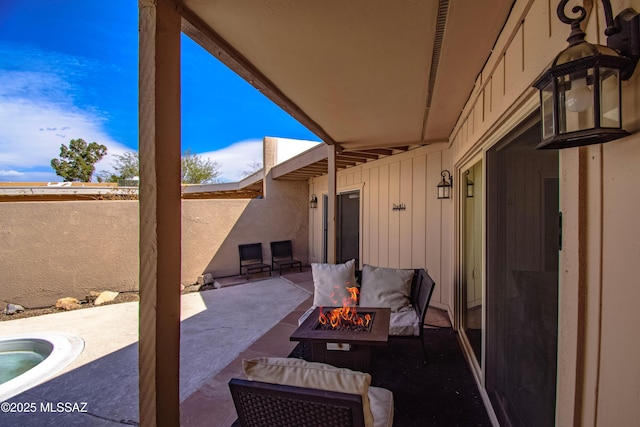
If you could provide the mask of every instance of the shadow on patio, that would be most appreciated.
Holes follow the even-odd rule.
[[[139,425],[138,338],[138,303],[131,302],[0,322],[0,336],[13,335],[17,329],[26,335],[31,332],[60,331],[79,336],[85,341],[85,348],[80,355],[56,376],[8,400],[17,411],[2,411],[0,424],[16,426],[56,426],[60,425],[97,426]],[[183,294],[181,308],[180,371],[180,402],[188,401],[191,395],[207,388],[211,379],[249,346],[257,347],[271,328],[278,329],[278,323],[300,304],[309,299],[309,293],[285,280],[275,279],[248,283],[241,286]],[[293,348],[294,343],[287,343],[289,347],[279,345],[266,351],[285,357]],[[224,407],[218,413],[214,406],[215,416],[199,425],[216,425],[218,419],[224,420]],[[56,410],[58,402],[78,405],[78,411]],[[283,331],[283,341],[289,337]]]
[[[282,276],[280,283],[257,281],[265,277],[252,277],[249,284],[200,293],[202,300],[196,303],[203,306],[181,322],[181,425],[230,427],[237,418],[227,383],[231,377],[243,378],[241,359],[265,356],[291,357],[306,357],[305,348],[288,339],[297,326],[297,319],[312,303],[313,281],[308,266],[302,273],[294,272]],[[395,394],[395,426],[490,425],[471,373],[444,312],[431,308],[427,316],[427,323],[435,326],[426,333],[430,362],[425,366],[419,340],[407,338],[391,339],[389,347],[374,350],[372,368],[373,385],[388,388]],[[3,414],[3,421],[13,425],[29,426],[80,425],[103,426],[138,425],[138,346],[135,342],[91,360],[13,398],[10,402],[35,403],[38,410],[34,413]],[[43,412],[40,405],[47,402],[86,402],[86,413]],[[72,312],[51,315],[45,324],[55,327],[55,321]],[[270,290],[270,296],[263,305],[256,303],[267,286]],[[234,354],[217,354],[229,348],[239,349]],[[94,332],[98,335],[105,326],[98,323]],[[228,295],[228,301],[220,302],[220,295]],[[231,284],[239,278],[228,278],[225,284]],[[238,322],[234,325],[222,325],[223,321]],[[259,322],[267,314],[271,316],[269,321]],[[138,327],[134,317],[128,322]],[[87,346],[97,344],[88,340]],[[281,299],[281,307],[275,307]]]
[[[389,346],[373,348],[372,358],[372,385],[389,389],[393,392],[395,405],[394,426],[400,427],[449,426],[491,426],[490,421],[470,369],[464,357],[457,338],[444,311],[431,307],[427,312],[425,337],[429,359],[426,365],[419,340],[405,337],[390,337]],[[312,303],[312,295],[305,301],[241,354],[231,363],[181,404],[182,425],[227,427],[232,425],[237,418],[227,383],[232,377],[245,378],[242,369],[242,359],[267,356],[308,358],[310,349],[302,345],[290,342],[288,338],[297,327],[297,320]],[[285,273],[282,277],[313,295],[313,280],[308,266],[302,273]]]

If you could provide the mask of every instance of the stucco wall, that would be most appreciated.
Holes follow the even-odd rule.
[[[49,306],[55,304],[57,298],[68,296],[83,298],[92,290],[132,290],[137,288],[138,232],[138,203],[133,201],[75,201],[71,202],[42,202],[0,203],[0,301],[22,304],[27,307]]]
[[[640,257],[640,227],[636,226],[640,199],[636,184],[640,160],[640,69],[636,69],[633,79],[623,83],[623,127],[633,134],[626,138],[600,145],[562,150],[560,154],[561,189],[561,209],[563,213],[563,248],[560,259],[558,375],[556,417],[556,425],[640,425],[640,364],[640,342],[631,325],[639,325],[640,316],[635,304],[640,298],[640,281],[635,263]],[[557,2],[543,0],[517,1],[495,47],[451,136],[454,166],[459,170],[497,141],[537,108],[539,95],[531,85],[561,50],[567,47],[566,39],[571,29],[556,17]],[[605,26],[601,2],[595,2],[586,29],[589,42],[607,44],[603,33]],[[640,0],[612,0],[614,15],[629,6],[640,12]]]
[[[70,201],[66,202],[42,202],[0,203],[0,302],[21,304],[27,307],[53,306],[58,298],[70,296],[82,299],[92,290],[132,291],[138,288],[138,201]],[[211,271],[216,278],[238,273],[238,244],[262,242],[264,258],[270,260],[269,241],[292,239],[295,256],[306,264],[308,259],[308,219],[307,184],[303,182],[273,183],[269,198],[264,199],[240,200],[182,200],[182,284],[195,284],[198,275]]]
[[[452,228],[453,200],[437,200],[437,186],[442,178],[440,174],[443,169],[450,169],[451,153],[444,145],[430,145],[341,171],[337,174],[337,193],[358,189],[361,191],[360,203],[361,219],[360,248],[361,264],[398,268],[426,268],[436,283],[432,300],[433,304],[449,310],[453,304],[451,265],[453,255],[452,243],[453,239]],[[310,262],[321,262],[323,245],[322,222],[322,195],[328,192],[327,176],[314,179],[310,182],[309,193],[318,196],[318,209],[312,209],[310,213]],[[393,211],[391,205],[404,203],[407,210]]]
[[[262,242],[264,260],[269,264],[271,255],[269,245],[271,241],[284,240],[292,240],[294,257],[308,265],[308,215],[307,186],[306,182],[283,181],[269,184],[268,196],[263,199],[239,200],[195,200],[183,201],[182,260],[182,281],[195,281],[198,275],[208,271],[216,277],[220,277],[238,274],[239,261],[238,244]]]

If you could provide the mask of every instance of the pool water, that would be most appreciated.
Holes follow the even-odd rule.
[[[0,385],[18,376],[34,367],[43,361],[46,356],[33,351],[8,351],[4,352],[0,352]]]
[[[63,332],[30,332],[32,333],[0,337],[0,402],[3,402],[19,394],[44,382],[56,374],[79,356],[84,347],[84,341],[79,337]]]

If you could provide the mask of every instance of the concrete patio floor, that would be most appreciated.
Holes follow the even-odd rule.
[[[244,378],[241,360],[260,356],[287,357],[298,344],[288,339],[297,326],[297,320],[313,302],[313,281],[309,267],[300,272],[293,270],[271,280],[268,275],[254,275],[251,280],[241,277],[217,279],[217,289],[183,295],[181,334],[181,426],[229,427],[237,419],[227,382],[233,377]],[[76,334],[85,340],[85,349],[78,358],[52,379],[13,398],[10,402],[87,402],[88,413],[42,413],[0,414],[4,425],[37,426],[59,425],[100,426],[138,425],[138,380],[137,375],[138,303],[124,303],[107,306],[11,321],[0,322],[0,337],[19,333],[47,330],[55,330]],[[432,308],[428,311],[426,323],[450,327],[446,312]],[[224,297],[225,304],[214,307]]]
[[[305,271],[293,282],[284,278],[258,277],[250,281],[232,278],[224,279],[222,288],[182,295],[181,334],[181,371],[180,392],[182,425],[230,426],[235,419],[235,412],[225,379],[235,373],[243,358],[262,356],[287,356],[296,345],[287,339],[296,326],[297,318],[310,304],[313,286],[310,271]],[[0,322],[0,337],[31,332],[54,331],[71,333],[81,337],[86,343],[81,355],[49,380],[12,398],[8,402],[34,403],[39,410],[41,403],[52,402],[86,402],[86,413],[45,413],[41,411],[0,414],[1,425],[39,426],[60,425],[104,426],[135,425],[139,424],[138,405],[138,302],[132,302],[8,321]],[[227,286],[236,283],[245,283],[237,286]]]

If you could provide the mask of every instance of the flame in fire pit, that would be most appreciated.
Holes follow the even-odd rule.
[[[372,316],[368,313],[362,316],[357,313],[356,304],[358,300],[359,290],[355,287],[347,287],[348,296],[342,297],[342,306],[327,312],[323,312],[323,307],[320,307],[320,312],[318,320],[321,325],[328,325],[334,329],[341,329],[359,327],[365,328],[369,326]],[[334,303],[338,304],[335,294],[338,289],[337,285],[334,291],[331,295],[331,299]]]

